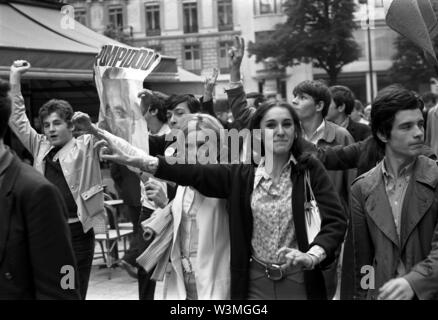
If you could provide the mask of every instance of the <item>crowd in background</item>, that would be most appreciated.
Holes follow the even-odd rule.
[[[31,66],[28,61],[16,60],[11,67],[10,82],[0,80],[0,209],[0,258],[0,299],[85,299],[94,255],[95,235],[105,222],[104,190],[102,180],[102,161],[109,163],[118,198],[124,200],[121,209],[134,226],[129,248],[119,263],[132,276],[138,279],[139,299],[220,299],[438,299],[438,128],[438,96],[430,92],[421,96],[395,83],[379,91],[373,102],[365,107],[348,87],[311,80],[300,82],[293,90],[293,100],[283,101],[257,93],[246,93],[240,70],[245,51],[244,39],[236,37],[230,53],[230,81],[226,92],[228,100],[214,103],[213,96],[218,71],[207,79],[203,96],[198,98],[191,94],[170,95],[145,89],[138,94],[143,114],[148,126],[149,153],[136,148],[117,135],[108,123],[93,124],[87,114],[75,112],[67,101],[51,99],[38,110],[42,134],[30,125],[21,91],[21,77]],[[218,156],[216,162],[205,164],[175,163],[178,141],[167,137],[177,129],[193,144],[184,145],[180,157],[187,159],[204,147]],[[224,129],[235,129],[242,132],[237,160],[230,155],[226,161],[218,157],[230,147],[219,139]],[[3,141],[8,126],[31,155],[34,169],[23,163]],[[73,283],[63,284],[63,266],[72,266],[76,276]],[[261,150],[255,150],[255,137],[260,130]],[[308,221],[315,215],[321,221],[315,225]]]

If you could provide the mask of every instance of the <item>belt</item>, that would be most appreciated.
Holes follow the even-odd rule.
[[[273,281],[277,281],[281,280],[287,275],[286,270],[282,269],[280,265],[271,263],[266,263],[252,256],[250,260],[251,261],[255,262],[255,266],[264,271],[267,278]]]
[[[69,218],[68,220],[68,224],[72,224],[75,223],[80,222],[80,219],[78,218]]]
[[[195,264],[195,261],[196,257],[187,257],[183,255],[181,257],[181,261],[183,269],[183,272],[186,274],[190,274],[194,273],[195,269],[194,271],[193,265]]]

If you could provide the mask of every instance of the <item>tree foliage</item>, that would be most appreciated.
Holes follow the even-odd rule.
[[[389,75],[392,82],[397,82],[412,90],[418,90],[419,83],[428,83],[431,77],[438,77],[436,70],[433,64],[426,59],[423,50],[418,47],[412,42],[406,38],[399,35],[396,39],[394,44],[397,52],[392,57],[393,64],[389,71]],[[438,52],[438,37],[434,41],[435,52]]]
[[[249,43],[249,53],[256,55],[257,62],[270,57],[275,57],[280,64],[291,66],[304,62],[313,62],[314,67],[324,69],[328,75],[331,83],[336,83],[337,77],[343,66],[358,59],[360,55],[360,48],[353,37],[353,31],[356,27],[353,17],[356,7],[354,0],[287,0],[283,7],[288,18],[285,23],[277,25],[274,32],[267,38],[255,43]]]

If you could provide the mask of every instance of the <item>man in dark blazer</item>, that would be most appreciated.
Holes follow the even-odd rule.
[[[354,121],[350,117],[350,115],[353,110],[355,103],[355,97],[352,91],[348,87],[336,85],[329,88],[332,96],[332,99],[326,119],[339,125],[345,128],[349,132],[356,142],[364,140],[371,135],[371,131],[370,127],[364,124]]]
[[[11,102],[9,94],[9,84],[0,79],[0,250],[0,300],[9,299],[14,300],[23,299],[27,300],[36,299],[80,299],[76,276],[76,264],[70,240],[70,236],[66,221],[67,217],[66,207],[58,190],[33,168],[19,161],[5,145],[3,141],[11,111]]]

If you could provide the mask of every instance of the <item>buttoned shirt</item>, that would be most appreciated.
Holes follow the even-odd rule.
[[[403,168],[397,178],[395,177],[387,170],[385,160],[383,160],[382,171],[386,193],[390,204],[398,237],[400,239],[401,222],[402,210],[404,200],[406,193],[412,174],[415,161],[414,161]],[[402,276],[406,273],[406,269],[401,259],[400,258],[397,268],[397,275]]]
[[[292,207],[292,194],[291,167],[291,163],[297,163],[292,154],[290,159],[282,169],[280,175],[279,181],[275,184],[272,178],[265,170],[265,161],[263,157],[255,172],[254,187],[251,199],[251,207],[253,214],[253,228],[252,243],[253,255],[260,260],[271,263],[279,263],[278,258],[276,253],[281,247],[286,246],[292,248],[297,248],[297,243],[293,218]]]
[[[384,161],[382,167],[382,172],[384,180],[386,193],[391,207],[394,220],[398,236],[400,239],[401,221],[402,207],[408,185],[413,171],[413,166],[414,162],[409,164],[401,170],[397,178],[395,177],[387,170],[385,160]]]

